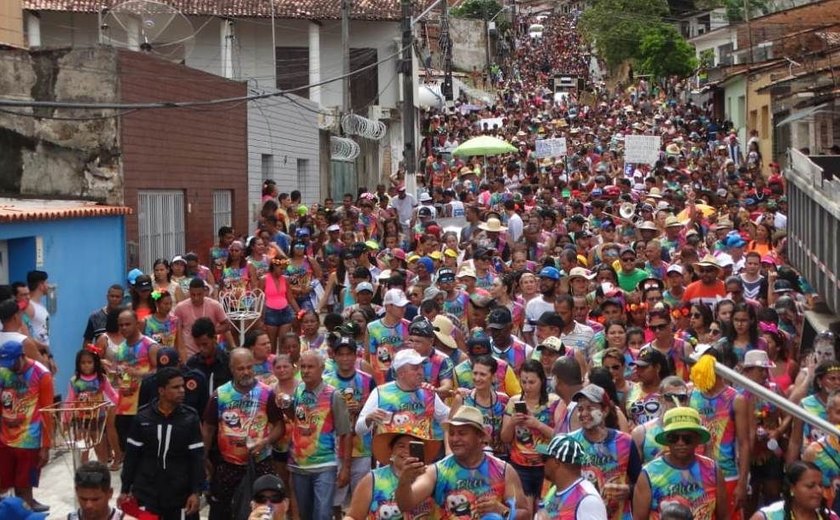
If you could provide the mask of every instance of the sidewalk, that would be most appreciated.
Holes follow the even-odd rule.
[[[58,520],[66,518],[68,514],[76,509],[73,481],[73,469],[72,458],[69,452],[52,450],[51,459],[47,466],[43,469],[39,488],[34,490],[35,499],[44,504],[51,506],[50,513],[48,518]],[[112,505],[114,505],[120,489],[120,472],[111,472],[112,484],[114,491]],[[209,509],[205,506],[201,511],[200,518],[204,520],[208,518]]]

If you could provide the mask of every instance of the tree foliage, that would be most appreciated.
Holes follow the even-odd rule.
[[[653,75],[656,79],[671,76],[677,76],[684,77],[690,75],[697,66],[697,61],[693,47],[686,41],[673,25],[660,23],[647,31],[642,38],[636,58],[639,72]]]
[[[456,17],[462,18],[483,19],[492,17],[502,9],[502,5],[496,0],[465,0],[460,5],[455,8],[451,9],[450,14]]]
[[[642,38],[650,27],[658,23],[669,11],[667,0],[596,0],[592,6],[584,11],[581,20],[581,27],[588,40],[595,45],[599,55],[613,69],[626,60],[633,58],[637,55]]]

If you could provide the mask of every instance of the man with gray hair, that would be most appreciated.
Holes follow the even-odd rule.
[[[425,380],[424,369],[425,358],[411,347],[397,352],[391,366],[395,377],[394,381],[379,386],[372,391],[361,411],[354,429],[358,435],[364,435],[377,426],[377,433],[388,431],[411,423],[429,439],[443,439],[442,423],[448,418],[450,410],[437,394],[435,388]]]
[[[203,441],[206,449],[214,445],[214,440],[218,448],[218,459],[211,461],[208,456],[205,465],[213,468],[210,484],[210,520],[228,520],[240,509],[233,504],[234,493],[247,471],[249,460],[254,460],[257,476],[272,473],[271,447],[283,436],[285,425],[272,388],[257,380],[254,374],[254,359],[251,351],[245,348],[235,348],[230,355],[231,381],[219,387],[213,394],[204,413]]]
[[[292,483],[298,510],[302,513],[302,518],[327,519],[332,518],[335,490],[347,485],[350,481],[352,446],[351,426],[347,406],[342,394],[333,386],[323,381],[324,359],[319,352],[310,350],[300,355],[299,366],[301,379],[285,412],[291,423],[289,458],[289,469],[292,474]],[[338,459],[339,454],[342,459],[340,465]]]

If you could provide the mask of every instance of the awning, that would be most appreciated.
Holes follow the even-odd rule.
[[[774,126],[778,127],[804,119],[817,113],[829,111],[826,103],[821,105],[812,107],[791,114],[783,119]]]

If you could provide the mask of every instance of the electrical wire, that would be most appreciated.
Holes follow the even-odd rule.
[[[328,79],[302,86],[274,92],[252,95],[196,101],[179,101],[125,104],[127,103],[95,103],[75,102],[31,101],[0,98],[0,107],[62,108],[81,109],[106,109],[125,110],[136,109],[140,110],[147,109],[182,108],[196,106],[205,106],[216,105],[276,97],[295,92],[335,82],[364,72],[390,60],[401,54],[403,49],[402,48],[380,60],[341,75]]]

